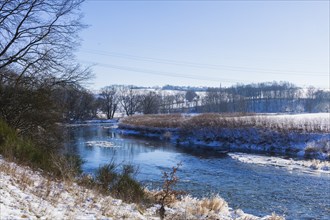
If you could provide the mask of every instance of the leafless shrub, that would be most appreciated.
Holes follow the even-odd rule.
[[[73,155],[61,155],[55,154],[57,155],[52,154],[51,156],[53,163],[52,163],[55,169],[58,173],[58,175],[64,179],[70,180],[72,181],[76,176],[82,172],[81,169],[81,165],[83,162],[80,158],[80,157]]]
[[[177,184],[179,179],[178,178],[176,174],[180,166],[182,166],[182,163],[180,163],[173,167],[172,168],[171,172],[167,173],[169,172],[164,171],[163,174],[162,179],[163,177],[163,182],[162,191],[158,192],[155,196],[156,200],[161,206],[158,211],[161,219],[165,219],[165,206],[166,206],[174,202],[177,198],[177,196],[181,195],[184,193],[181,191],[179,191],[172,188]]]

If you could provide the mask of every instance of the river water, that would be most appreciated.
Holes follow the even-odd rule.
[[[178,147],[171,143],[149,138],[126,136],[121,135],[111,124],[96,124],[94,125],[69,127],[69,136],[68,145],[70,150],[80,155],[85,162],[83,166],[84,172],[92,173],[101,165],[114,160],[118,163],[131,164],[138,168],[137,179],[151,189],[161,188],[162,171],[170,171],[172,167],[182,161],[182,165],[178,173],[180,180],[178,187],[195,197],[203,197],[218,194],[226,200],[233,209],[241,209],[245,212],[259,216],[263,216],[275,212],[286,217],[286,219],[330,219],[330,174],[309,174],[298,171],[290,171],[280,167],[241,163],[228,156],[224,156],[216,152],[199,149]],[[101,147],[86,143],[91,141],[108,144],[112,147]]]

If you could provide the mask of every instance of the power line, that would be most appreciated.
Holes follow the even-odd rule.
[[[105,64],[103,63],[80,60],[80,62],[88,63],[93,65],[100,66],[113,69],[123,70],[132,72],[136,72],[154,75],[157,75],[171,77],[182,78],[200,80],[208,81],[213,82],[220,82],[218,81],[225,82],[233,83],[244,82],[248,82],[250,81],[233,79],[224,78],[212,77],[202,76],[187,74],[183,74],[170,72],[158,71],[147,69],[143,69],[132,67],[121,66],[115,65]]]
[[[147,69],[143,69],[132,67],[113,65],[96,62],[81,60],[79,62],[91,64],[97,66],[114,69],[127,71],[131,72],[135,72],[153,75],[164,76],[178,78],[192,79],[196,80],[200,80],[219,83],[220,82],[225,82],[234,84],[237,83],[247,83],[245,84],[254,83],[261,83],[265,81],[259,82],[253,82],[245,80],[232,79],[224,78],[212,77],[182,74],[170,72],[158,71]],[[330,89],[330,88],[326,88],[316,87],[316,89],[320,89],[322,90],[329,91]],[[308,88],[311,86],[298,86],[301,88]]]
[[[271,69],[253,68],[249,67],[233,66],[226,65],[197,63],[184,61],[180,61],[167,59],[163,59],[132,55],[120,53],[112,52],[106,52],[97,50],[83,49],[81,51],[86,53],[99,55],[106,56],[124,58],[139,61],[143,61],[157,63],[167,64],[172,65],[183,66],[206,69],[221,70],[240,72],[250,72],[257,73],[276,74],[290,75],[307,76],[330,76],[324,72],[312,72],[314,73],[303,71],[278,70]]]

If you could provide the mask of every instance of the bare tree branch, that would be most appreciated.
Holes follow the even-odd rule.
[[[73,51],[79,43],[78,33],[83,27],[87,27],[80,22],[82,16],[78,9],[84,0],[6,0],[0,2],[0,69],[12,69],[21,76],[16,79],[21,80],[23,76],[28,76],[32,74],[35,77],[40,74],[44,79],[46,75],[51,78],[55,77],[63,81],[72,80],[79,75],[77,65],[72,62],[74,59]],[[80,69],[83,74],[87,73],[86,69]],[[85,79],[85,76],[78,79]]]

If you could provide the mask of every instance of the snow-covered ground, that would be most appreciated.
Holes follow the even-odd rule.
[[[151,219],[159,219],[157,212],[159,205],[154,205],[146,209],[141,208],[141,206],[134,204],[127,204],[120,200],[107,196],[102,195],[97,192],[82,187],[72,182],[56,181],[45,177],[39,172],[33,171],[27,167],[23,167],[6,161],[0,158],[0,216],[1,220],[22,219]],[[262,217],[258,217],[246,214],[241,210],[232,210],[228,205],[221,197],[217,196],[211,199],[202,199],[200,200],[187,196],[175,202],[169,207],[166,208],[166,219],[221,219],[225,220],[238,219],[251,219],[269,220],[274,219],[279,220],[283,218],[274,215]]]
[[[135,204],[125,204],[120,200],[115,199],[109,196],[103,196],[93,191],[80,187],[73,183],[56,181],[45,178],[39,173],[33,171],[26,167],[21,167],[12,163],[8,163],[0,159],[0,195],[1,199],[0,206],[0,214],[1,220],[10,219],[90,219],[118,219],[122,218],[135,219],[145,219]]]
[[[266,115],[269,124],[274,124],[287,125],[290,129],[290,125],[293,128],[301,128],[313,130],[317,130],[317,129],[321,131],[328,132],[330,131],[330,113],[307,113],[303,114],[272,114]]]
[[[312,160],[298,160],[279,158],[281,157],[269,156],[259,155],[243,153],[229,153],[228,155],[232,158],[241,162],[246,163],[255,164],[263,166],[275,166],[284,168],[290,170],[296,170],[301,171],[307,173],[315,173],[313,174],[321,173],[330,174],[330,162],[328,161]]]

